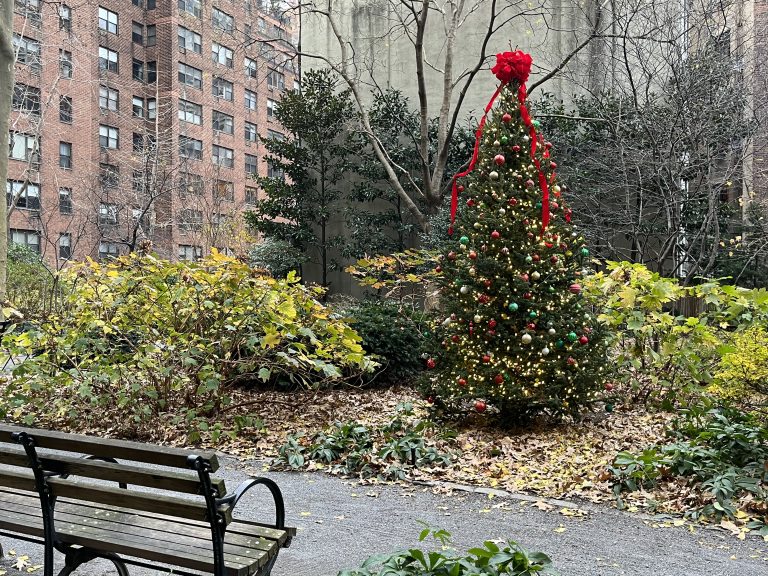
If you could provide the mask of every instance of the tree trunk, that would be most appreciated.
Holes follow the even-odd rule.
[[[13,27],[13,2],[6,0],[0,4],[0,169],[0,182],[6,182],[8,169],[9,121],[13,90],[14,63],[15,59],[12,41]],[[7,298],[7,263],[8,241],[8,226],[7,201],[5,191],[0,191],[0,320],[5,319],[1,309]]]

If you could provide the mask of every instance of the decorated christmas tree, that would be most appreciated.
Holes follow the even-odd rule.
[[[559,414],[574,411],[593,400],[601,386],[605,360],[605,344],[594,318],[581,295],[581,282],[590,255],[583,238],[574,232],[571,215],[558,184],[550,143],[545,140],[526,108],[526,85],[532,57],[519,51],[497,54],[497,64],[492,70],[501,83],[479,125],[474,155],[468,170],[454,177],[450,232],[453,245],[443,258],[439,268],[444,282],[443,319],[436,331],[442,341],[443,354],[427,362],[435,370],[431,379],[434,394],[447,403],[467,402],[481,413],[489,405],[512,417],[544,412]]]

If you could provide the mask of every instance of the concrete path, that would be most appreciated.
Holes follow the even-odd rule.
[[[601,506],[579,505],[587,514],[582,518],[568,517],[558,513],[562,506],[554,503],[554,510],[544,511],[532,506],[530,501],[494,497],[490,500],[487,494],[455,492],[451,495],[437,495],[424,486],[366,486],[321,474],[266,473],[280,483],[286,502],[288,523],[299,528],[291,548],[282,551],[273,572],[273,576],[335,576],[339,570],[357,566],[370,555],[418,545],[419,519],[452,532],[455,547],[462,550],[477,545],[488,539],[514,539],[528,549],[548,553],[561,576],[765,576],[768,572],[768,543],[756,537],[741,541],[718,530],[703,530],[697,527],[692,534],[687,527],[652,528],[652,521]],[[262,464],[225,458],[222,473],[232,487],[252,473],[262,474]],[[255,494],[246,497],[238,508],[244,518],[272,518],[272,509]],[[0,537],[5,548],[29,555],[33,563],[41,563],[41,547]],[[80,574],[113,576],[114,570],[107,562],[81,567]],[[157,575],[156,571],[131,568],[134,576]],[[7,576],[26,574],[9,568]]]

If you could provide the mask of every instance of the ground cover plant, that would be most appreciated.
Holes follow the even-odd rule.
[[[141,435],[164,420],[187,425],[191,442],[205,432],[217,437],[228,427],[233,432],[256,421],[246,413],[233,420],[232,388],[238,385],[269,384],[275,386],[317,388],[359,378],[376,366],[365,355],[356,332],[317,301],[321,289],[301,286],[293,274],[282,280],[270,278],[229,257],[216,253],[196,264],[172,263],[149,256],[131,255],[102,264],[91,261],[68,268],[62,275],[71,288],[64,298],[61,312],[28,329],[5,337],[4,346],[12,356],[31,356],[16,368],[3,396],[2,411],[12,418],[30,423],[44,417],[65,421],[110,420],[127,435]]]

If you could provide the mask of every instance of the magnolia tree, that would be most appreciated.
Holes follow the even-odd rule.
[[[481,119],[473,158],[467,171],[455,177],[452,210],[452,245],[438,268],[442,278],[444,319],[437,330],[444,349],[441,356],[428,360],[428,366],[437,370],[431,380],[435,395],[448,402],[473,401],[476,411],[484,412],[490,403],[508,418],[527,416],[538,412],[571,413],[592,400],[601,383],[605,362],[605,344],[595,319],[582,299],[580,283],[589,253],[583,237],[574,232],[571,210],[563,198],[549,144],[542,136],[526,107],[526,85],[532,57],[520,51],[499,54],[493,71],[501,83],[487,108],[497,101],[487,123]],[[458,210],[459,199],[464,207]]]

